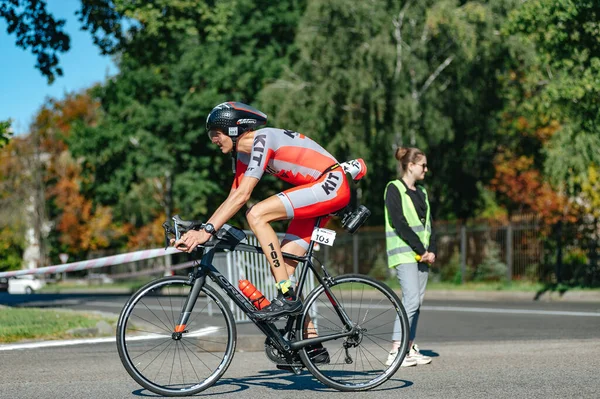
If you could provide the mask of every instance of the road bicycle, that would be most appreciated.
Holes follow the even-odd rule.
[[[332,231],[320,228],[321,218],[317,218],[306,256],[284,253],[283,257],[299,262],[300,270],[296,290],[298,297],[304,298],[302,313],[272,321],[260,321],[253,315],[258,309],[212,265],[217,250],[244,251],[263,254],[260,247],[243,243],[247,235],[241,230],[226,223],[206,244],[196,248],[196,264],[189,276],[175,276],[160,278],[149,283],[134,293],[122,309],[117,325],[117,347],[120,358],[129,375],[144,388],[164,396],[188,396],[203,391],[218,381],[234,358],[237,340],[236,324],[231,310],[215,286],[220,288],[266,336],[265,351],[268,359],[298,375],[304,367],[323,384],[340,391],[362,391],[374,388],[391,378],[401,365],[408,348],[408,320],[400,299],[387,285],[363,275],[354,274],[331,276],[324,265],[315,258],[313,252],[316,243],[333,242]],[[177,239],[187,230],[204,228],[204,223],[197,221],[185,221],[175,216],[172,224],[164,223],[166,240],[172,236]],[[320,343],[327,349],[329,355],[324,364],[310,358],[306,347]],[[393,333],[401,342],[398,354],[390,366],[385,365],[391,346]],[[310,270],[319,283],[306,297],[303,291]],[[208,284],[207,277],[214,283]]]

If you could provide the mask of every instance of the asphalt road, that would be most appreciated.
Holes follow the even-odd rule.
[[[263,353],[251,351],[259,347],[262,337],[256,336],[257,330],[251,325],[240,326],[239,349],[229,369],[217,384],[197,396],[218,396],[225,398],[296,398],[302,395],[319,398],[342,397],[378,398],[382,396],[393,398],[561,398],[600,398],[600,303],[544,303],[528,301],[493,302],[485,301],[442,301],[426,300],[421,316],[417,340],[423,352],[435,358],[431,365],[400,369],[393,379],[372,391],[360,393],[343,393],[328,389],[306,372],[298,376],[276,369]],[[101,343],[48,348],[5,350],[0,345],[0,398],[117,398],[158,397],[132,380],[121,365],[114,343]],[[0,303],[15,305],[43,305],[118,313],[126,296],[94,296],[16,297],[0,297]],[[251,341],[259,343],[253,347]]]

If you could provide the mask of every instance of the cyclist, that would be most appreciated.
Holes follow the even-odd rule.
[[[249,226],[257,238],[270,264],[278,292],[277,296],[270,305],[255,313],[256,317],[263,320],[274,320],[284,316],[300,314],[302,310],[302,303],[295,295],[291,278],[297,265],[295,261],[283,260],[282,251],[300,256],[304,255],[308,248],[316,217],[333,213],[347,206],[350,200],[350,189],[343,169],[335,158],[320,145],[305,135],[289,130],[261,127],[267,124],[267,115],[253,107],[237,102],[226,102],[216,106],[207,117],[206,127],[211,142],[217,145],[224,154],[232,153],[234,180],[229,195],[209,219],[204,230],[187,232],[175,245],[178,249],[190,252],[197,246],[209,240],[212,234],[237,213],[250,198],[253,190],[265,172],[295,186],[253,205],[246,213]],[[281,245],[269,222],[292,219]],[[360,172],[353,180],[359,180],[366,172],[366,165],[360,159]],[[328,221],[324,217],[321,226]]]

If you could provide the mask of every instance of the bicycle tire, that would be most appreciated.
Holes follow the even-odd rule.
[[[337,277],[333,279],[330,289],[350,319],[360,327],[361,332],[349,337],[322,342],[329,354],[329,364],[317,363],[309,357],[306,348],[299,349],[299,354],[304,364],[314,377],[329,387],[342,391],[362,391],[374,388],[391,378],[399,368],[407,352],[409,337],[409,327],[406,313],[398,296],[386,285],[366,276],[349,274]],[[343,324],[331,303],[323,286],[318,286],[310,293],[305,302],[303,312],[297,322],[297,337],[306,337],[305,330],[309,319],[313,321],[320,336],[346,331]],[[395,326],[400,336],[401,345],[395,360],[388,366],[384,365],[392,346],[392,336]],[[345,349],[344,344],[349,344],[349,348]]]
[[[174,328],[191,287],[186,277],[174,276],[153,280],[133,294],[122,310],[118,322],[116,335],[118,352],[122,363],[129,375],[143,387],[155,393],[165,396],[188,396],[202,391],[214,384],[229,367],[235,351],[237,335],[235,322],[231,311],[222,297],[213,287],[205,284],[201,291],[182,337],[178,340],[173,338]]]

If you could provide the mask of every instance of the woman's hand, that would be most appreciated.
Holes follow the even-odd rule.
[[[421,256],[421,260],[420,261],[425,263],[432,264],[435,262],[435,254],[427,251]]]
[[[196,230],[190,230],[183,235],[180,239],[176,241],[172,239],[171,243],[173,246],[181,251],[190,253],[199,245],[203,244],[211,238],[211,234],[208,233],[203,230],[198,231]]]

